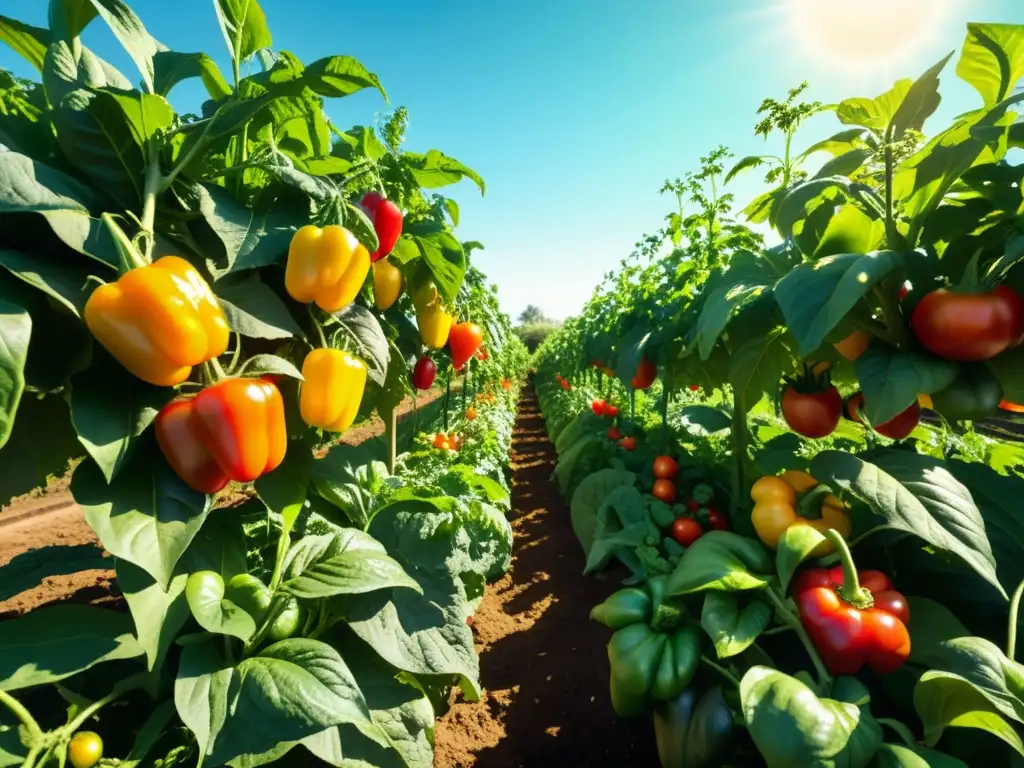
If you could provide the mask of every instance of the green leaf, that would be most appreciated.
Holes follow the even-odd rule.
[[[387,102],[387,95],[376,75],[370,72],[357,60],[348,56],[332,56],[317,60],[305,67],[303,78],[304,83],[317,94],[331,98],[339,98],[350,95],[366,88],[376,88]]]
[[[956,675],[938,671],[929,671],[924,673],[914,689],[914,705],[924,725],[925,743],[934,747],[948,727],[976,728],[985,731],[1002,740],[1024,757],[1024,743],[1014,727],[1002,716],[992,702],[967,680]]]
[[[1024,75],[1024,29],[1021,25],[1001,24],[967,23],[968,30],[956,70],[957,75],[974,87],[981,95],[987,108],[991,108],[1008,96],[1014,86]]]
[[[865,132],[858,127],[841,131],[826,139],[819,141],[812,145],[797,157],[797,162],[801,162],[806,158],[815,153],[821,151],[827,152],[833,156],[838,156],[846,153],[853,149],[865,147]]]
[[[913,82],[909,77],[896,81],[891,89],[874,98],[851,98],[843,100],[836,109],[836,117],[844,124],[861,126],[869,129],[879,136],[884,136],[890,124],[905,100]]]
[[[940,103],[939,84],[939,74],[954,53],[950,52],[914,82],[891,120],[891,134],[893,139],[899,140],[908,129],[921,131],[927,118],[934,113]]]
[[[718,658],[726,658],[740,654],[754,643],[759,635],[766,629],[772,618],[772,608],[765,603],[756,600],[740,608],[740,597],[732,593],[711,591],[706,594],[701,615],[701,625],[711,638],[715,646]]]
[[[791,579],[799,567],[811,554],[816,548],[827,540],[821,532],[809,525],[791,525],[785,531],[779,541],[776,552],[776,567],[779,577],[782,591],[786,592]]]
[[[39,71],[42,72],[46,51],[51,42],[51,35],[49,30],[29,25],[12,18],[0,15],[0,40],[21,56]]]
[[[639,490],[632,486],[621,486],[611,491],[604,499],[597,511],[594,538],[588,552],[583,574],[588,575],[603,569],[613,557],[618,556],[629,565],[637,547],[642,546],[650,531],[644,499]]]
[[[820,210],[830,215],[833,208],[852,199],[854,191],[854,182],[844,176],[818,177],[779,191],[782,198],[776,214],[773,209],[774,220],[773,224],[784,237],[791,238],[798,234],[798,224],[803,223],[803,229],[807,229],[807,222],[813,213]]]
[[[383,387],[386,379],[390,354],[389,344],[377,317],[364,306],[353,303],[333,315],[345,331],[340,338],[353,343],[350,350],[367,364],[367,375],[370,380]]]
[[[883,424],[896,416],[916,402],[919,393],[930,394],[943,390],[955,380],[960,369],[957,363],[926,354],[899,351],[881,342],[873,342],[859,359],[855,361],[854,366],[864,397],[865,410],[868,420],[873,424]]]
[[[677,595],[709,590],[729,592],[764,588],[768,583],[768,575],[772,570],[770,558],[763,546],[758,542],[727,531],[709,531],[702,536],[687,549],[669,580],[667,592]]]
[[[696,405],[688,405],[673,411],[671,415],[680,417],[688,432],[698,435],[709,435],[730,428],[731,424],[731,416],[721,409],[706,405],[698,404]]]
[[[401,565],[386,553],[383,546],[369,535],[354,529],[345,529],[338,533],[305,537],[289,550],[285,565],[282,589],[298,598],[315,599],[344,594],[360,594],[386,588],[409,588],[422,593],[422,588],[406,574]]]
[[[570,516],[573,529],[585,553],[588,553],[593,545],[597,522],[597,513],[605,498],[617,488],[625,486],[631,487],[635,484],[636,476],[631,472],[613,469],[602,469],[589,475],[582,480],[572,496],[570,506]]]
[[[135,625],[138,642],[145,651],[149,671],[159,672],[168,652],[179,632],[189,618],[190,612],[184,593],[188,575],[184,573],[174,576],[166,591],[143,569],[127,561],[119,561],[116,566],[118,585],[128,604]]]
[[[884,220],[867,216],[859,205],[848,204],[840,207],[830,219],[814,253],[814,259],[819,260],[827,256],[844,253],[866,253],[876,250],[884,241]]]
[[[224,311],[231,330],[249,338],[278,339],[301,337],[303,333],[292,316],[283,300],[254,274],[245,274],[236,280],[234,276],[217,281],[212,287]]]
[[[164,47],[150,35],[139,18],[123,0],[90,0],[98,13],[104,20],[135,63],[141,73],[143,82],[150,93],[154,92],[154,56]]]
[[[907,600],[910,608],[910,620],[907,626],[913,640],[910,657],[911,662],[925,668],[929,668],[943,663],[943,659],[948,655],[944,648],[944,643],[957,638],[970,636],[971,632],[965,627],[950,609],[935,601],[927,598],[908,596]]]
[[[256,632],[258,628],[254,617],[240,606],[225,597],[225,583],[223,578],[210,578],[205,579],[198,578],[200,589],[187,586],[185,596],[191,613],[201,627],[211,633],[236,637],[244,642],[248,642]]]
[[[72,390],[70,400],[72,421],[82,444],[100,469],[107,482],[111,482],[127,461],[139,438],[153,422],[161,408],[174,398],[174,389],[153,386],[139,380],[105,354],[96,350],[93,365],[71,379]]]
[[[846,253],[827,257],[810,264],[799,265],[776,284],[774,294],[785,318],[791,334],[797,339],[801,356],[807,356],[819,348],[826,337],[872,288],[904,263],[902,255],[892,251],[880,251],[871,253]]]
[[[88,297],[89,284],[85,281],[95,271],[59,258],[49,258],[44,254],[35,254],[31,256],[16,251],[0,250],[0,265],[17,278],[57,300],[75,315],[80,317]]]
[[[57,40],[69,40],[79,36],[97,15],[97,7],[89,0],[51,0],[48,9],[48,21],[50,29]]]
[[[0,710],[0,768],[17,768],[25,765],[28,754],[28,749],[23,743],[20,736],[22,724],[10,709],[5,707]]]
[[[119,559],[131,562],[147,571],[160,585],[168,585],[177,562],[206,519],[212,505],[210,498],[186,486],[169,467],[154,441],[147,440],[138,446],[124,468],[109,486],[98,465],[89,459],[75,469],[70,491],[84,511],[86,520],[97,534],[105,549]]]
[[[84,174],[88,176],[101,188],[128,208],[136,208],[142,199],[145,168],[148,164],[147,145],[157,134],[170,128],[176,118],[173,109],[162,96],[121,91],[77,89],[67,94],[52,113],[60,146],[67,158]]]
[[[755,168],[764,165],[768,160],[761,156],[746,156],[740,160],[729,170],[724,179],[724,183],[727,184],[736,176],[743,171]]]
[[[31,396],[22,399],[14,429],[5,447],[0,450],[0,504],[6,504],[10,499],[46,485],[49,476],[61,477],[67,472],[70,460],[77,458],[83,453],[72,426],[67,405],[60,396],[37,397]],[[47,435],[47,440],[40,440],[39,435]]]
[[[257,479],[254,485],[255,490],[268,509],[282,515],[285,533],[290,532],[300,512],[308,494],[310,479],[310,472],[313,461],[311,449],[307,442],[303,441],[292,441],[283,461],[275,470]]]
[[[748,409],[753,407],[765,394],[774,393],[780,387],[780,371],[787,370],[792,367],[794,341],[785,327],[776,327],[767,332],[763,337],[748,340],[733,352],[729,360],[729,382],[737,394],[741,395]]]
[[[322,458],[314,461],[310,471],[310,477],[314,490],[322,498],[344,511],[354,525],[364,530],[369,523],[377,503],[375,491],[379,491],[378,482],[387,475],[387,468],[383,463],[370,461],[370,455],[365,447],[339,444]]]
[[[266,354],[258,354],[248,359],[243,367],[245,374],[249,376],[259,376],[269,374],[284,376],[298,380],[304,380],[301,372],[287,359],[278,355]]]
[[[882,730],[867,708],[845,702],[819,697],[802,682],[781,672],[766,667],[756,666],[748,670],[741,680],[740,697],[745,722],[752,739],[768,766],[830,766],[846,768],[867,768],[882,742]]]
[[[14,429],[15,419],[25,386],[25,369],[32,330],[32,318],[23,304],[17,301],[16,291],[11,290],[4,284],[0,284],[0,450],[8,442]]]
[[[445,302],[450,303],[454,301],[461,287],[467,267],[467,260],[460,241],[450,231],[438,229],[429,222],[422,227],[410,225],[403,236],[404,240],[409,243],[422,259]]]
[[[120,762],[120,768],[138,768],[141,762],[163,737],[171,720],[175,714],[174,701],[166,700],[153,709],[135,736],[132,748],[127,757]]]
[[[187,79],[200,77],[211,99],[218,100],[229,97],[232,91],[213,59],[205,53],[181,53],[173,51],[157,51],[153,58],[154,76],[153,85],[155,93],[166,97],[175,85]]]
[[[250,57],[259,49],[272,47],[272,39],[263,10],[257,0],[215,0],[214,4],[222,32],[230,54],[235,61],[239,63]]]
[[[68,40],[55,40],[48,49],[45,57],[42,80],[48,103],[54,106],[59,105],[68,94],[79,89],[92,89],[111,88],[127,92],[131,91],[135,87],[126,77],[110,64],[94,54],[79,41],[74,41]]]
[[[875,756],[874,768],[968,768],[967,764],[956,758],[921,746],[908,746],[892,744],[882,744]]]
[[[0,622],[0,690],[9,691],[55,683],[104,662],[134,658],[144,653],[133,635],[130,617],[123,613],[90,606],[65,604],[39,608],[17,618]]]
[[[699,352],[702,360],[707,360],[732,317],[764,294],[768,289],[767,285],[739,282],[732,285],[719,288],[710,294],[704,304],[697,322],[696,332]]]
[[[873,452],[863,458],[835,450],[821,452],[811,462],[810,473],[821,482],[832,484],[867,504],[881,520],[862,535],[886,529],[901,530],[919,537],[933,546],[955,553],[1005,597],[1006,593],[996,577],[994,560],[984,522],[969,490],[956,479],[939,459],[902,450],[886,449]]]
[[[437,150],[432,149],[425,154],[403,152],[401,156],[401,162],[411,173],[413,177],[420,186],[429,189],[441,188],[458,182],[467,177],[476,184],[483,195],[486,188],[485,183],[481,176],[467,166]]]
[[[864,148],[856,148],[827,160],[815,174],[813,178],[818,179],[836,176],[851,176],[867,162],[873,155],[872,149]]]
[[[0,603],[20,593],[38,586],[47,578],[60,575],[73,574],[81,571],[108,568],[111,563],[103,557],[103,550],[91,544],[72,546],[46,546],[18,554],[0,569]]]
[[[226,273],[258,268],[284,262],[291,240],[297,228],[293,213],[278,205],[270,212],[260,212],[248,209],[238,203],[222,188],[201,185],[196,188],[199,194],[199,210],[203,218],[223,245],[225,259],[209,258],[210,270],[218,277]]]

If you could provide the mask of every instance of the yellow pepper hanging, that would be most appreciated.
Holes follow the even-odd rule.
[[[295,300],[304,303],[314,302],[325,312],[335,313],[355,300],[370,270],[370,254],[352,232],[336,224],[321,228],[307,224],[296,232],[290,243],[285,276],[285,286],[288,293]]]
[[[453,317],[445,311],[436,287],[433,282],[428,282],[418,290],[414,298],[417,324],[423,343],[430,348],[440,349],[447,343],[449,334],[453,323]]]
[[[230,332],[224,312],[205,279],[189,262],[179,256],[166,256],[149,265],[132,269],[115,282],[100,286],[92,293],[84,308],[84,320],[91,333],[127,370],[140,379],[156,386],[174,386],[188,379],[193,367],[223,354],[227,349]]]
[[[403,279],[401,271],[386,258],[373,263],[375,304],[379,310],[384,311],[391,307],[397,300],[401,292]]]
[[[343,432],[352,425],[359,410],[366,383],[367,369],[364,361],[342,350],[319,348],[309,353],[303,362],[302,373],[304,379],[300,392],[300,412],[303,419],[308,425],[332,432]]]
[[[851,534],[852,525],[846,506],[832,494],[817,494],[798,501],[798,494],[805,495],[819,484],[809,473],[795,470],[785,470],[780,477],[763,477],[756,482],[751,491],[751,497],[755,504],[751,519],[758,536],[767,547],[774,550],[785,531],[792,525],[807,525],[823,533],[830,528],[836,529],[845,539]],[[807,501],[816,506],[817,518],[804,517],[798,514],[798,507]],[[820,557],[831,553],[835,547],[827,540],[814,549],[811,554]]]

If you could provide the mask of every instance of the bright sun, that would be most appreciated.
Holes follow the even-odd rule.
[[[934,38],[941,29],[953,0],[788,0],[788,12],[793,33],[815,56],[827,60],[836,67],[851,70],[870,70],[887,69],[917,52]]]

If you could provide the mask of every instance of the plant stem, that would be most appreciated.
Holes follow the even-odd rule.
[[[701,661],[719,673],[738,688],[741,682],[730,672],[715,662],[710,659],[705,655],[701,655]]]
[[[94,702],[86,708],[72,721],[65,727],[66,731],[73,733],[80,729],[85,723],[90,718],[106,705],[114,701],[127,692],[144,687],[148,681],[150,672],[137,674],[119,681],[113,688],[109,694]]]
[[[879,724],[887,726],[898,734],[908,747],[916,747],[917,745],[910,729],[903,722],[889,718],[875,718]]]
[[[449,426],[449,408],[451,385],[452,369],[449,367],[446,378],[446,387],[444,401],[443,429],[447,434]]]
[[[209,119],[206,123],[200,135],[186,153],[178,161],[168,174],[160,179],[158,187],[159,191],[164,191],[170,188],[178,175],[183,170],[206,148],[205,138],[214,123],[214,119]],[[226,170],[209,177],[211,178],[217,175],[222,175]]]
[[[885,173],[884,183],[885,199],[885,222],[886,248],[891,249],[896,247],[897,234],[895,227],[893,207],[893,195],[892,191],[893,181],[893,165],[892,134],[890,128],[884,137],[885,147],[884,151]]]
[[[733,456],[733,463],[730,511],[733,518],[736,519],[742,505],[741,500],[745,495],[746,487],[746,469],[748,434],[747,430],[745,397],[735,388],[733,394],[733,412],[730,438]]]
[[[1016,589],[1012,597],[1010,605],[1007,646],[1007,657],[1013,662],[1015,655],[1018,616],[1021,599],[1024,592],[1024,580],[1022,580]]]
[[[804,647],[815,668],[821,690],[827,690],[831,683],[832,679],[812,642],[807,634],[799,617],[788,607],[771,586],[769,586],[766,593],[775,606],[779,616],[788,626],[794,630]]]
[[[161,188],[162,178],[160,165],[159,150],[154,143],[149,146],[149,162],[146,170],[141,219],[141,225],[146,237],[146,246],[144,257],[146,263],[151,263],[153,246],[155,242],[155,213],[157,198]]]
[[[315,317],[312,303],[307,306],[308,313],[317,335],[321,348],[328,348],[329,346],[327,342],[321,326]]]
[[[668,446],[668,410],[670,395],[670,388],[666,381],[663,385],[663,396],[661,406],[661,416],[662,420],[661,431],[661,449],[663,454],[667,452]]]
[[[845,540],[839,532],[830,528],[825,533],[826,538],[833,544],[840,559],[843,572],[843,583],[837,590],[841,598],[855,607],[862,609],[871,607],[874,602],[870,592],[861,587],[857,570],[851,552]]]
[[[0,689],[0,704],[6,706],[21,722],[28,732],[29,736],[34,742],[43,736],[43,732],[38,724],[31,714],[19,701],[8,694],[4,691]]]

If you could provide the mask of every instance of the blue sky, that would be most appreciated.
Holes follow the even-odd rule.
[[[483,198],[468,181],[446,190],[462,207],[461,239],[485,243],[473,260],[498,284],[503,307],[514,316],[531,302],[558,319],[578,312],[602,274],[616,265],[643,233],[659,228],[672,203],[657,192],[665,178],[681,176],[710,148],[725,143],[737,157],[777,149],[752,135],[756,109],[764,96],[780,96],[803,79],[810,80],[809,98],[829,103],[851,96],[874,96],[900,77],[914,77],[963,42],[966,21],[1024,23],[1020,0],[814,0],[821,11],[806,12],[807,0],[535,0],[501,3],[472,0],[392,0],[387,4],[329,0],[262,0],[277,50],[289,50],[306,62],[331,54],[353,55],[379,76],[394,106],[405,105],[412,114],[407,147],[417,152],[436,147],[479,171],[488,184]],[[230,68],[211,0],[129,0],[152,34],[172,50],[211,52],[229,78]],[[389,108],[375,92],[328,103],[328,114],[341,126],[370,123]],[[955,56],[942,81],[943,104],[929,125],[934,129],[980,102],[974,91],[955,76]],[[99,20],[86,31],[84,42],[135,80],[135,69]],[[4,14],[45,27],[46,4],[43,0],[4,0]],[[839,129],[833,118],[825,114],[808,123],[796,141],[802,147]],[[180,111],[195,111],[205,94],[197,82],[177,87],[171,100]],[[863,30],[850,20],[838,21],[826,7],[863,6],[863,18],[876,18],[875,25]],[[761,191],[756,171],[729,185],[740,202]],[[0,46],[0,65],[27,77],[33,73],[12,51]],[[880,26],[878,7],[892,8],[906,7]]]

